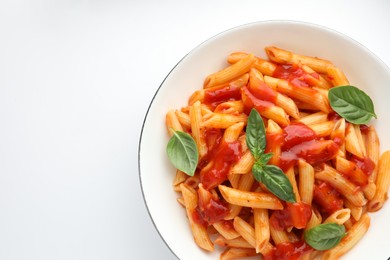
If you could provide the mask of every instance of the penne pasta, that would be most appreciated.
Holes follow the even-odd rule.
[[[387,198],[387,195],[390,184],[390,151],[385,151],[381,156],[379,160],[378,167],[378,174],[376,182],[376,191],[374,196],[372,200],[369,202],[368,207],[368,211],[373,212],[377,211],[382,208],[384,203]]]
[[[232,204],[240,206],[256,208],[273,209],[282,209],[283,206],[277,197],[273,195],[268,193],[243,191],[222,185],[218,185],[219,189],[222,195],[226,201]]]
[[[311,205],[313,197],[314,183],[314,168],[309,164],[302,160],[299,160],[298,164],[299,170],[299,189],[301,200],[305,203]]]
[[[198,246],[208,251],[214,251],[214,246],[208,234],[206,229],[203,225],[199,224],[195,221],[193,217],[193,213],[198,205],[198,200],[197,195],[195,190],[189,186],[185,184],[181,184],[181,189],[186,208],[187,216],[189,220],[192,232],[194,239]]]
[[[308,66],[315,71],[319,73],[327,73],[327,69],[328,67],[333,65],[331,62],[323,59],[306,56],[297,54],[272,46],[271,47],[267,47],[265,48],[269,59],[278,63],[282,63],[287,64],[300,63],[304,64]]]
[[[337,259],[343,255],[351,249],[354,245],[358,243],[367,231],[370,225],[370,219],[368,215],[364,214],[359,221],[354,224],[353,225],[348,231],[345,237],[343,237],[341,241],[338,245],[331,249],[326,252],[325,253],[323,257],[325,259]]]
[[[249,71],[255,61],[255,58],[253,54],[248,54],[246,57],[238,61],[238,62],[223,69],[206,77],[206,79],[204,83],[204,87],[206,88],[225,83],[246,73]]]
[[[380,154],[380,142],[374,126],[349,123],[348,116],[337,114],[333,102],[331,107],[328,96],[333,87],[350,85],[346,75],[328,60],[302,55],[273,46],[265,47],[268,60],[258,57],[254,53],[234,52],[228,56],[226,66],[220,70],[207,76],[203,85],[190,96],[187,105],[177,109],[170,109],[165,116],[165,124],[171,137],[175,131],[182,131],[192,137],[198,151],[198,161],[190,175],[178,169],[174,172],[172,186],[177,195],[177,202],[185,211],[193,238],[198,247],[206,251],[222,250],[219,255],[221,260],[238,259],[253,256],[266,259],[278,259],[282,257],[291,257],[299,259],[338,259],[355,246],[368,230],[371,221],[367,213],[380,210],[387,199],[390,182],[390,150]],[[337,245],[327,250],[318,250],[310,246],[305,232],[320,224],[333,223],[346,227],[346,233]],[[194,151],[193,143],[187,144],[183,140],[181,149],[185,150],[187,145]]]

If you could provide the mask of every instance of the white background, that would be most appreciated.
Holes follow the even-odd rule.
[[[226,29],[250,22],[274,19],[285,19],[312,22],[332,28],[353,38],[363,44],[390,66],[390,1],[203,1],[152,1],[90,0],[14,1],[0,0],[0,259],[175,259],[153,226],[144,203],[139,182],[138,163],[138,143],[143,120],[152,97],[166,75],[177,62],[193,48],[208,38]]]

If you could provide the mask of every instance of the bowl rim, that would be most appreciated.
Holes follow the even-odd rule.
[[[159,93],[165,82],[170,76],[175,69],[180,65],[183,60],[194,52],[199,49],[204,45],[213,40],[225,34],[231,33],[235,31],[240,30],[247,27],[257,26],[258,25],[273,24],[277,25],[286,24],[286,25],[290,24],[307,27],[320,29],[347,39],[366,51],[379,63],[387,70],[390,71],[390,64],[388,65],[373,52],[368,48],[364,45],[350,36],[339,31],[326,26],[311,22],[303,21],[299,20],[283,19],[271,19],[267,20],[263,20],[246,23],[229,28],[222,31],[206,39],[198,44],[194,47],[181,58],[172,68],[167,74],[162,81],[149,102],[149,104],[143,119],[142,126],[139,136],[138,149],[138,166],[139,182],[141,190],[143,200],[147,210],[150,219],[155,229],[164,243],[168,248],[173,255],[178,259],[180,259],[173,250],[167,242],[162,234],[158,228],[152,215],[145,196],[142,178],[141,165],[141,147],[145,125],[149,115],[150,110],[156,98]]]

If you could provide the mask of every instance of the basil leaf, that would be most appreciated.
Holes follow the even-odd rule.
[[[168,143],[166,148],[167,154],[172,164],[178,169],[184,172],[189,176],[193,176],[197,167],[198,161],[198,153],[197,146],[192,136],[186,133],[179,131],[173,131],[173,135],[170,139]]]
[[[248,118],[248,120],[246,130],[246,143],[252,154],[256,160],[258,160],[264,151],[266,146],[266,135],[265,130],[264,123],[261,117],[257,111],[255,110],[257,109],[252,109]]]
[[[374,107],[373,103],[371,99],[366,93],[359,89],[353,86],[348,85],[346,86],[342,86],[331,88],[328,93],[328,98],[331,106],[333,110],[348,121],[355,124],[367,124],[372,117],[378,118],[377,117],[374,111]]]
[[[252,169],[253,174],[256,180],[263,183],[269,191],[279,198],[287,202],[296,202],[295,195],[293,192],[292,186],[289,180],[282,170],[276,166],[272,165],[260,165],[259,163],[255,163]]]
[[[273,155],[273,153],[268,153],[266,154],[262,154],[260,157],[258,162],[262,165],[266,165],[269,162]]]
[[[345,235],[345,228],[343,225],[339,225],[335,223],[327,223],[325,224],[321,224],[312,228],[308,230],[304,233],[304,238],[306,242],[312,247],[317,250],[327,250],[336,246]]]

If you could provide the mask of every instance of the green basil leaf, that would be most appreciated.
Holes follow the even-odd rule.
[[[192,136],[186,133],[179,131],[173,131],[173,135],[170,139],[168,143],[166,148],[167,154],[172,164],[178,169],[190,176],[193,176],[197,167],[198,161],[198,151],[197,146]]]
[[[348,121],[355,124],[367,124],[371,119],[373,117],[377,118],[377,117],[374,111],[374,107],[373,103],[371,99],[366,93],[359,89],[353,86],[348,85],[346,86],[342,86],[331,88],[328,93],[328,98],[331,106],[333,110]]]
[[[289,202],[296,202],[295,195],[291,184],[289,180],[282,170],[278,167],[273,165],[260,165],[259,163],[255,163],[252,169],[253,174],[256,180],[263,183],[269,191],[282,200]]]
[[[327,250],[336,246],[345,235],[345,226],[334,223],[327,223],[325,224],[321,224],[312,228],[308,230],[304,233],[304,238],[306,242],[312,247],[317,250]]]
[[[258,162],[262,165],[266,165],[269,162],[273,155],[273,153],[268,153],[266,154],[262,154],[260,157]]]
[[[265,130],[264,123],[260,115],[256,110],[257,109],[252,109],[248,118],[248,120],[246,130],[246,143],[252,154],[255,158],[257,160],[259,159],[261,155],[264,151],[266,146],[266,135]]]

